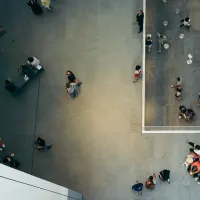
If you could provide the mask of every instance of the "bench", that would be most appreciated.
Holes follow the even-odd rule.
[[[31,79],[32,79],[38,75],[43,71],[44,71],[44,68],[41,66],[39,65],[35,68],[38,68],[31,71],[33,71],[33,75],[28,77],[29,76],[23,75],[24,76],[19,76],[17,80],[13,81],[15,85],[15,87],[16,87],[14,91],[11,91],[11,93],[13,96],[17,96],[22,89],[23,88],[28,84],[26,83],[29,83]]]

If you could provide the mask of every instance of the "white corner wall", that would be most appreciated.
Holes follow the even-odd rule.
[[[9,200],[45,200],[43,199],[50,200],[82,200],[82,194],[58,185],[52,183],[33,176],[25,173],[0,164],[0,189],[1,199],[5,198]]]

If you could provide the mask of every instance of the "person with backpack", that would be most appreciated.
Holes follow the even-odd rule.
[[[38,150],[43,150],[41,149],[47,150],[51,148],[52,146],[52,144],[47,144],[45,140],[42,138],[40,137],[39,136],[35,142],[37,151]]]

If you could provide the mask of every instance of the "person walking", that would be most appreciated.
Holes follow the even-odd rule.
[[[139,28],[139,32],[137,33],[141,33],[143,30],[143,24],[144,18],[144,14],[142,10],[139,10],[138,14],[136,16],[136,21],[138,22]]]
[[[148,36],[146,37],[146,41],[145,44],[147,48],[148,46],[148,51],[150,52],[152,45],[152,40],[150,36]]]
[[[180,24],[180,28],[184,26],[188,29],[191,30],[191,26],[190,23],[191,19],[189,17],[185,17],[187,18],[181,20],[180,22],[182,22],[181,26]]]
[[[83,83],[79,81],[78,81],[73,72],[68,70],[66,73],[67,78],[70,84],[71,83],[77,83],[77,86],[79,86]]]
[[[154,189],[154,188],[156,184],[156,174],[155,176],[154,172],[152,176],[149,176],[149,177],[145,183],[146,188],[150,189]]]
[[[177,77],[177,82],[175,84],[171,85],[171,88],[181,88],[179,89],[183,88],[182,79],[181,77]]]
[[[35,15],[39,15],[43,13],[43,11],[39,4],[38,4],[37,0],[29,0],[27,4],[31,7],[32,11]]]
[[[159,49],[159,53],[160,53],[162,49],[162,44],[164,47],[165,42],[167,41],[167,37],[162,34],[158,33],[157,32],[158,39]]]
[[[40,137],[39,136],[35,142],[37,151],[38,150],[43,150],[41,149],[47,150],[51,148],[52,146],[52,144],[47,144],[45,140],[42,138]]]
[[[52,12],[53,11],[52,8],[50,4],[51,4],[50,0],[41,0],[41,2],[42,6]]]

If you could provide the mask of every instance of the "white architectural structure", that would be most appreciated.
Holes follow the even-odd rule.
[[[82,200],[82,194],[79,193],[58,185],[52,183],[33,176],[25,173],[0,164],[0,191],[1,197],[2,199],[13,200],[37,200],[71,200]]]

